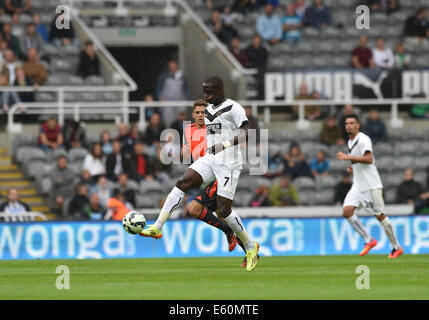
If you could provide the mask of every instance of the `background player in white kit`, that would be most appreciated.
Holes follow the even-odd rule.
[[[189,189],[200,186],[203,182],[211,182],[216,179],[218,184],[217,195],[217,204],[218,212],[236,235],[240,238],[246,250],[247,271],[252,271],[258,262],[259,243],[251,241],[237,213],[231,209],[233,200],[241,171],[242,159],[239,144],[247,140],[249,122],[241,105],[230,99],[224,98],[223,81],[218,77],[213,76],[208,78],[203,84],[204,99],[209,103],[205,110],[205,121],[207,132],[207,140],[208,152],[193,163],[186,171],[169,194],[155,224],[142,231],[141,235],[158,239],[162,237],[162,227],[176,207],[179,205],[185,194]]]
[[[385,213],[385,207],[382,192],[383,188],[381,180],[374,161],[371,139],[366,135],[360,131],[360,123],[358,117],[353,114],[346,116],[345,121],[346,131],[350,138],[348,142],[349,155],[342,152],[337,153],[336,158],[341,161],[347,160],[352,162],[352,167],[347,170],[353,173],[353,184],[344,201],[343,208],[343,215],[348,221],[356,232],[357,232],[364,238],[365,246],[360,255],[366,255],[372,248],[376,246],[377,241],[371,237],[366,229],[362,224],[357,215],[354,214],[356,208],[365,208],[374,214],[382,226],[393,248],[388,258],[395,258],[403,254],[403,250],[400,246],[397,239],[391,222]]]

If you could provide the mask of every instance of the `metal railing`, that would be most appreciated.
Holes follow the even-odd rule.
[[[27,222],[42,221],[46,221],[48,220],[46,216],[43,213],[39,212],[28,212],[17,214],[13,214],[4,212],[0,212],[0,222]]]
[[[80,118],[80,114],[116,114],[122,117],[121,121],[125,123],[129,123],[129,113],[136,113],[138,108],[139,118],[138,124],[140,128],[146,127],[145,112],[145,108],[156,107],[160,108],[171,107],[192,107],[194,101],[162,101],[164,102],[155,101],[151,102],[143,101],[121,102],[90,102],[26,103],[16,104],[8,111],[8,132],[21,132],[21,125],[14,122],[14,116],[21,107],[28,108],[44,108],[54,109],[60,119],[64,120],[64,113],[74,114],[74,119],[78,121]],[[296,120],[297,129],[304,130],[308,128],[311,122],[305,118],[305,106],[310,105],[331,106],[341,106],[348,104],[363,106],[391,105],[390,118],[390,126],[394,128],[399,128],[403,126],[403,120],[399,116],[398,109],[399,105],[409,105],[418,103],[425,104],[429,104],[429,99],[365,99],[359,100],[353,99],[351,100],[299,100],[287,102],[281,101],[261,101],[263,100],[237,101],[244,106],[251,106],[254,114],[256,115],[259,108],[263,108],[264,122],[267,126],[271,121],[271,108],[298,106],[298,120]],[[73,87],[73,90],[78,91],[80,87]],[[91,91],[93,87],[87,87],[87,90]]]

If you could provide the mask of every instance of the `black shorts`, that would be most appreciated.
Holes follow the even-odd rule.
[[[215,181],[211,183],[207,186],[203,188],[200,188],[199,192],[198,193],[193,199],[205,207],[207,207],[210,212],[215,212],[217,209],[217,182],[215,179]]]

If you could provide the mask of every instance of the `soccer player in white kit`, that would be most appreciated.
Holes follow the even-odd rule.
[[[242,160],[239,144],[247,139],[249,123],[243,107],[235,101],[224,97],[223,82],[219,77],[211,76],[203,84],[204,99],[209,103],[205,110],[205,122],[207,133],[206,137],[207,141],[208,151],[205,155],[197,159],[186,171],[169,194],[155,224],[142,231],[140,235],[158,239],[162,237],[162,227],[176,207],[179,205],[185,194],[189,189],[200,186],[204,182],[211,182],[216,179],[218,184],[217,195],[217,204],[218,212],[236,235],[240,238],[246,250],[247,271],[252,271],[258,262],[259,243],[251,241],[238,214],[231,208],[239,178],[241,172]]]
[[[382,192],[383,188],[381,180],[374,161],[371,139],[366,135],[360,131],[360,122],[356,115],[352,114],[345,117],[345,125],[346,131],[350,138],[348,141],[348,155],[342,152],[337,153],[336,158],[341,161],[352,161],[352,166],[348,168],[348,172],[353,173],[353,184],[344,201],[343,208],[343,215],[355,230],[364,238],[365,246],[360,255],[364,256],[377,244],[376,240],[372,238],[355,213],[355,209],[365,208],[373,214],[381,224],[393,248],[388,258],[395,258],[403,254],[403,248],[401,248],[397,239],[391,222],[385,213],[385,207]]]

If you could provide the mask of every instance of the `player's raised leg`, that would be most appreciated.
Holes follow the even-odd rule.
[[[371,249],[377,245],[377,241],[371,237],[366,229],[361,222],[359,218],[356,214],[354,214],[356,207],[354,206],[344,206],[343,209],[343,215],[347,220],[355,231],[361,235],[365,242],[365,245],[363,250],[361,251],[360,255],[363,256],[367,254]]]
[[[169,194],[154,225],[150,225],[144,230],[140,234],[141,236],[154,238],[159,239],[162,237],[162,228],[165,223],[169,218],[171,214],[180,204],[185,194],[189,189],[200,186],[203,180],[200,174],[194,170],[189,167],[184,174],[177,182],[175,186]]]
[[[231,228],[222,220],[218,218],[218,217],[197,201],[193,200],[190,205],[188,211],[191,216],[202,221],[206,222],[206,223],[223,231],[226,235],[229,247],[229,251],[232,252],[237,244],[237,240]]]
[[[385,232],[391,244],[393,249],[392,250],[388,257],[391,258],[396,258],[401,255],[403,254],[403,249],[400,245],[398,241],[391,222],[389,218],[384,214],[381,214],[376,216],[377,220],[379,221]]]

